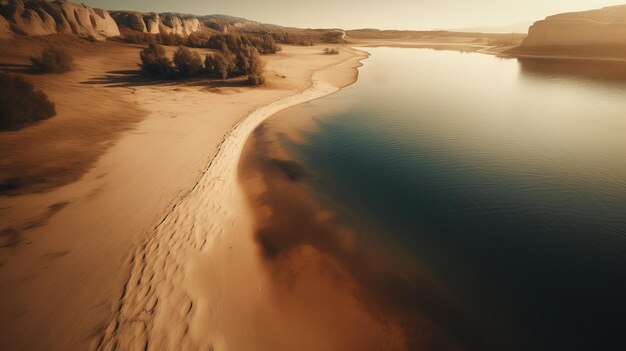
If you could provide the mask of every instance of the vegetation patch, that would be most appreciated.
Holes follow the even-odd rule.
[[[31,57],[31,61],[35,70],[45,73],[63,73],[72,70],[73,66],[73,58],[67,49],[54,46],[49,46],[42,50],[41,56]]]
[[[20,76],[0,73],[0,130],[17,130],[36,122],[47,119],[56,115],[55,106],[42,91],[35,90],[33,85]]]
[[[248,41],[237,35],[231,36],[221,36],[211,42],[210,46],[219,47],[213,53],[207,54],[203,60],[199,54],[186,47],[181,46],[175,52],[171,60],[166,56],[165,51],[161,46],[153,42],[140,52],[140,66],[143,72],[151,76],[166,79],[184,79],[198,77],[208,77],[222,79],[237,77],[246,77],[249,83],[253,85],[259,85],[264,83],[263,70],[264,65],[257,48]]]

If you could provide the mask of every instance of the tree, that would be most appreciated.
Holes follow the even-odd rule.
[[[264,65],[257,50],[251,46],[243,46],[236,54],[236,64],[237,70],[240,75],[244,75],[248,77],[249,82],[255,85],[264,84],[264,79],[262,75],[263,71]]]
[[[173,46],[181,45],[185,42],[184,38],[179,35],[171,33],[162,32],[156,35],[156,40],[160,42],[164,45]]]
[[[200,32],[194,32],[188,36],[185,42],[185,45],[189,47],[200,48],[206,48],[208,45],[208,36],[206,33]]]
[[[67,49],[53,46],[49,46],[44,49],[39,57],[31,57],[31,61],[33,64],[34,68],[42,72],[51,73],[63,73],[71,70],[73,65],[73,58]]]
[[[216,52],[212,54],[207,54],[205,58],[205,70],[209,76],[218,77],[222,79],[226,79],[231,71],[232,66],[231,62],[228,62],[226,56],[221,52]]]
[[[18,130],[29,124],[52,117],[56,114],[55,105],[48,98],[45,93],[35,90],[32,84],[19,76],[11,75],[0,73],[0,130]]]
[[[197,76],[201,73],[203,69],[202,60],[199,54],[193,51],[186,47],[181,46],[176,50],[174,54],[173,61],[177,71],[178,75],[185,78]]]
[[[241,36],[245,45],[250,45],[256,48],[259,53],[263,55],[270,54],[274,54],[281,50],[280,46],[276,44],[276,43],[272,36],[267,33],[261,33],[261,34]]]
[[[140,52],[140,58],[141,62],[139,65],[144,72],[153,76],[164,77],[171,75],[174,70],[171,61],[167,58],[164,48],[153,42],[148,45],[149,46]]]

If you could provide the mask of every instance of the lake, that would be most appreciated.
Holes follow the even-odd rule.
[[[352,228],[362,244],[385,253],[385,267],[405,277],[411,289],[423,286],[437,286],[436,293],[407,293],[405,310],[411,302],[458,335],[467,350],[617,350],[626,348],[623,328],[626,311],[626,110],[626,66],[622,64],[581,61],[503,59],[488,55],[424,49],[366,48],[373,55],[361,66],[357,83],[333,95],[287,110],[270,119],[266,127],[276,135],[275,142],[307,172],[301,186],[311,189],[315,199],[338,215],[337,223]]]

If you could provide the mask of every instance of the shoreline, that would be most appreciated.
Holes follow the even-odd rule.
[[[438,201],[448,202],[450,193],[457,192],[459,187],[454,185],[456,179],[452,179],[450,184],[445,183],[437,184],[438,176],[451,170],[448,166],[441,167],[440,172],[425,175],[423,181],[412,182],[410,177],[416,175],[413,166],[406,167],[403,174],[401,165],[410,165],[419,164],[423,159],[426,167],[434,165],[430,153],[423,154],[408,148],[413,146],[411,136],[417,134],[426,136],[424,143],[417,146],[437,146],[433,149],[457,150],[456,155],[465,158],[464,148],[468,143],[456,143],[466,137],[471,142],[478,140],[475,136],[482,134],[493,134],[493,130],[500,130],[501,124],[494,128],[487,125],[480,127],[480,134],[465,131],[463,127],[470,124],[455,121],[443,128],[435,121],[431,126],[427,116],[415,124],[417,132],[404,134],[404,129],[393,128],[391,133],[381,135],[379,141],[377,132],[384,122],[378,123],[382,115],[392,120],[398,106],[393,99],[393,89],[389,89],[389,94],[383,95],[381,101],[375,99],[381,88],[378,78],[381,72],[389,72],[389,66],[396,68],[396,72],[407,72],[411,63],[424,68],[415,75],[406,77],[406,81],[416,81],[420,75],[425,78],[421,85],[415,88],[417,95],[428,92],[429,87],[435,86],[444,72],[448,70],[455,73],[453,77],[466,70],[472,64],[476,64],[475,75],[467,80],[484,79],[484,73],[476,63],[483,61],[486,69],[490,70],[495,61],[501,61],[494,70],[495,74],[487,84],[500,83],[500,78],[505,76],[516,85],[519,81],[530,92],[536,92],[538,88],[546,88],[547,96],[546,101],[535,105],[535,93],[531,93],[529,100],[524,95],[511,99],[505,92],[503,100],[513,105],[529,104],[529,111],[549,105],[554,96],[558,96],[564,90],[571,90],[574,85],[580,93],[583,111],[594,111],[593,104],[583,104],[587,99],[594,102],[598,95],[606,93],[612,98],[606,98],[607,105],[611,106],[613,99],[621,92],[622,82],[618,83],[603,84],[595,72],[585,71],[591,76],[582,78],[569,71],[568,64],[562,63],[557,69],[541,70],[542,65],[525,65],[523,61],[518,62],[487,57],[460,58],[454,61],[446,62],[446,69],[430,76],[423,73],[431,67],[438,67],[434,63],[438,57],[451,56],[464,56],[459,54],[430,51],[393,52],[394,49],[378,49],[382,52],[387,51],[396,54],[386,56],[387,60],[377,60],[379,51],[372,51],[374,57],[362,71],[363,75],[357,86],[333,97],[292,109],[268,120],[255,135],[257,140],[248,147],[249,156],[256,165],[261,181],[254,179],[251,183],[252,192],[259,189],[251,198],[251,202],[256,210],[258,227],[256,235],[260,244],[265,250],[267,265],[272,268],[278,283],[285,277],[279,273],[286,271],[293,277],[296,292],[306,279],[307,267],[310,252],[322,251],[327,253],[334,258],[349,256],[341,263],[352,262],[361,270],[365,265],[354,259],[354,241],[346,228],[357,228],[369,214],[385,223],[401,224],[397,227],[389,226],[390,232],[397,231],[402,234],[407,229],[406,238],[410,237],[412,229],[417,233],[416,237],[423,235],[428,243],[431,235],[428,229],[433,228],[433,234],[458,233],[447,243],[434,241],[436,249],[444,248],[443,252],[447,259],[430,259],[429,266],[434,267],[438,277],[447,282],[457,295],[459,304],[457,310],[460,317],[451,319],[465,322],[457,329],[472,349],[499,349],[508,344],[523,348],[530,345],[570,343],[556,340],[550,333],[543,334],[540,330],[550,330],[551,326],[567,323],[558,313],[568,313],[576,310],[575,300],[559,306],[531,306],[523,302],[524,297],[529,292],[516,285],[515,279],[505,273],[516,268],[516,260],[503,260],[503,268],[499,273],[491,275],[489,261],[484,261],[481,250],[484,243],[480,241],[474,242],[476,248],[465,250],[464,245],[458,246],[458,239],[463,237],[468,233],[462,228],[474,228],[476,232],[494,226],[494,231],[485,230],[486,233],[508,233],[519,234],[520,244],[509,247],[507,239],[506,248],[511,249],[511,254],[528,254],[528,248],[537,245],[537,249],[531,248],[533,254],[544,248],[540,243],[524,242],[524,230],[516,232],[510,225],[511,219],[525,228],[534,228],[540,232],[545,228],[546,233],[569,233],[566,219],[560,217],[561,212],[555,215],[551,207],[542,208],[541,201],[531,207],[538,207],[546,217],[554,219],[548,224],[529,221],[522,214],[517,220],[515,215],[505,214],[495,216],[499,221],[492,221],[489,212],[500,212],[502,203],[488,196],[483,181],[467,182],[463,188],[467,188],[492,201],[487,207],[479,206],[479,212],[488,208],[486,222],[482,220],[475,221],[474,212],[458,215],[461,225],[454,228],[445,225],[441,218],[450,218],[450,211],[455,212],[458,207],[444,208],[439,214],[429,213],[423,218],[413,219],[410,211],[404,212],[403,209],[429,208],[431,197],[419,195],[428,194],[431,187],[442,194]],[[440,99],[433,98],[435,102],[430,106],[430,101],[412,105],[413,109],[399,109],[398,117],[418,115],[420,110],[431,111],[436,110],[437,100],[445,101],[449,92],[444,89]],[[561,117],[573,123],[573,136],[587,135],[584,122],[576,123],[590,113],[577,115],[566,109]],[[388,152],[376,152],[390,143],[394,144],[399,139],[398,144],[403,146],[402,153],[416,157],[397,156],[404,161],[388,162]],[[619,121],[619,108],[611,107],[604,112],[611,122],[604,124],[597,123],[605,128],[599,132],[595,131],[599,136],[610,135],[612,121]],[[348,214],[353,208],[360,209],[352,223],[357,225],[350,226],[348,215],[348,225],[341,228],[346,222],[327,224],[343,210]],[[591,331],[589,336],[579,338],[573,333],[561,333],[570,340],[593,341],[606,330],[605,326],[595,328],[586,328]],[[580,286],[580,296],[589,296],[593,302],[605,301],[607,294]],[[557,142],[553,145],[549,135],[544,134],[542,129],[538,129],[537,136],[548,139],[545,150],[557,153],[570,139],[563,144]],[[399,102],[408,101],[401,90],[407,85],[402,83],[404,77],[397,75],[388,79],[388,82],[401,83],[393,85],[401,98]],[[498,111],[483,107],[475,114],[474,121],[489,116],[494,120],[499,121]],[[528,189],[541,193],[545,190],[543,179],[536,182],[533,177],[533,182],[524,183],[521,194]],[[538,160],[543,158],[545,164],[551,165],[551,157],[537,154],[537,149],[523,150],[528,159]],[[619,214],[621,203],[617,200],[614,204],[616,211],[607,211],[610,221],[605,230],[619,224],[619,215],[614,217],[608,213]],[[413,248],[410,242],[406,249],[415,249],[415,258],[429,257],[429,253],[439,250],[432,250],[426,245],[421,246],[427,250],[421,251],[417,244]],[[541,277],[544,271],[540,266],[521,269],[520,273],[535,277]],[[513,207],[528,208],[527,198],[516,198],[519,193],[510,193]],[[451,266],[462,267],[457,264],[462,261],[474,264],[480,268],[473,272],[455,269],[447,270]],[[518,120],[506,127],[514,134],[518,133],[524,137],[526,133],[515,130],[522,124],[528,125],[528,121],[523,121],[520,125]],[[473,284],[485,277],[498,287],[492,289]],[[491,158],[500,164],[501,151],[495,144],[487,143],[495,151]],[[546,179],[551,179],[555,172],[563,172],[563,167],[554,168],[546,167]],[[413,54],[416,59],[410,60],[406,58],[398,59],[406,66],[401,66],[390,59],[399,56]],[[480,173],[496,163],[484,162],[475,162]],[[595,219],[590,216],[588,221],[585,217],[580,220],[582,235],[586,230],[586,224],[593,223]],[[576,167],[593,154],[584,153],[577,153]],[[541,319],[542,313],[546,309],[557,312],[555,318]],[[537,296],[550,297],[553,289],[536,289]],[[397,178],[407,179],[407,183],[397,187],[387,185]],[[445,139],[449,131],[456,130],[461,139]],[[570,263],[578,248],[560,258]],[[589,315],[596,316],[596,307],[605,306],[600,303],[588,309]],[[565,278],[554,286],[563,283],[578,287],[577,283]],[[570,192],[569,185],[562,188],[554,186],[560,194]],[[612,167],[613,162],[599,162],[597,168]],[[501,245],[497,243],[484,252],[489,255]],[[509,182],[516,189],[518,179],[513,175]],[[459,159],[447,160],[445,156],[449,156],[444,152],[442,159],[455,165]],[[380,237],[384,240],[390,239],[394,236],[381,232]],[[316,199],[327,208],[310,205]],[[549,248],[542,254],[546,257],[552,257],[553,253]],[[509,176],[510,169],[520,168],[516,166],[503,170],[503,175]],[[240,173],[254,177],[250,169],[245,169]],[[614,178],[605,182],[610,188],[614,188]],[[472,202],[469,200],[460,198],[455,200],[460,204]],[[439,139],[427,139],[433,134],[442,134]],[[379,70],[376,66],[382,61],[388,64]],[[604,272],[604,266],[596,265],[597,272]],[[468,110],[473,111],[474,98],[468,105]],[[356,288],[358,296],[363,297],[363,289]],[[331,234],[326,234],[330,225],[336,231]],[[412,201],[403,201],[408,191]],[[587,173],[581,178],[584,183],[589,181]],[[294,126],[292,120],[306,120]],[[371,337],[374,333],[363,332],[364,337]],[[558,276],[558,269],[547,276]],[[510,76],[504,74],[500,76],[497,72],[511,72]],[[450,91],[457,92],[456,86],[451,85]],[[330,210],[335,203],[339,205],[335,211]],[[420,61],[421,56],[425,56],[431,60]],[[445,147],[441,147],[440,140],[446,140]],[[306,303],[315,304],[316,300],[312,298]],[[499,185],[489,191],[497,193]],[[454,263],[457,255],[464,259]],[[329,302],[327,307],[334,308],[334,302]],[[336,238],[340,238],[341,242],[337,243],[331,240]],[[437,219],[430,223],[430,219],[433,214]],[[439,306],[454,306],[447,302]],[[362,203],[373,204],[361,208]],[[428,228],[422,233],[418,234],[421,228]],[[481,153],[487,149],[481,148],[476,152]],[[361,196],[373,191],[372,196]],[[569,212],[569,208],[563,208],[563,213]],[[368,235],[355,235],[364,239]],[[575,209],[573,216],[581,212]],[[310,245],[314,248],[305,251],[302,247],[309,249]],[[601,186],[604,182],[596,184],[594,180],[594,185]],[[602,228],[598,227],[599,234],[603,232]],[[341,245],[347,242],[348,249]],[[342,277],[342,282],[351,280]],[[509,284],[509,289],[499,287],[504,286]],[[424,284],[415,284],[423,289]],[[612,78],[619,76],[619,70]],[[612,332],[611,337],[620,334]],[[343,287],[338,281],[337,288]],[[458,173],[466,173],[464,168]],[[399,203],[398,208],[394,208],[395,203]],[[572,178],[573,184],[579,181]],[[501,97],[497,91],[494,96]],[[553,111],[557,116],[560,111]],[[394,286],[386,283],[385,287]],[[396,302],[396,298],[388,300]],[[378,106],[386,107],[379,110]],[[305,121],[312,118],[313,122]],[[418,183],[426,186],[413,185]],[[422,135],[421,130],[427,130]],[[434,169],[440,168],[436,164]],[[364,260],[371,262],[377,260]]]
[[[218,267],[219,275],[246,282],[255,266],[255,247],[244,242],[250,229],[248,216],[235,177],[241,148],[254,125],[278,110],[333,93],[356,80],[360,61],[368,57],[365,52],[344,46],[339,56],[322,54],[323,46],[308,47],[286,46],[281,53],[265,57],[267,84],[262,87],[248,88],[233,86],[203,88],[197,85],[157,85],[115,84],[120,78],[111,75],[98,50],[111,50],[118,54],[119,68],[135,66],[140,47],[115,42],[79,57],[77,73],[59,77],[77,88],[86,82],[98,82],[81,88],[123,95],[147,116],[111,142],[108,150],[76,181],[48,191],[0,198],[0,217],[7,223],[0,229],[11,245],[0,247],[0,340],[4,345],[30,349],[105,349],[114,342],[118,345],[176,349],[214,345],[218,336],[233,333],[232,339],[244,338],[233,324],[214,322],[210,328],[195,319],[216,315],[208,309],[225,307],[205,301],[219,289],[224,297],[232,295],[232,290],[197,274],[207,266]],[[224,264],[230,249],[219,245],[227,240],[248,250],[246,272],[226,273],[240,268],[240,262]],[[68,123],[64,113],[52,119],[50,123]],[[81,99],[82,90],[78,89],[66,99]],[[46,89],[48,81],[37,78],[36,86]],[[230,332],[223,332],[224,325],[231,325]],[[113,84],[98,83],[104,77]],[[251,292],[241,298],[254,298]]]
[[[97,349],[107,349],[115,345],[127,348],[140,347],[146,344],[175,346],[171,341],[176,338],[185,348],[210,347],[222,343],[231,344],[235,337],[218,340],[207,330],[212,328],[223,329],[216,334],[229,334],[223,330],[230,324],[221,320],[203,321],[199,323],[190,323],[192,306],[215,307],[206,301],[206,292],[200,292],[208,288],[214,296],[217,290],[229,291],[227,285],[202,287],[206,282],[166,274],[162,279],[143,280],[142,276],[148,271],[159,273],[158,265],[183,269],[211,270],[218,266],[221,275],[226,275],[235,280],[251,278],[223,271],[230,271],[237,264],[221,264],[215,260],[235,245],[247,246],[249,269],[262,269],[255,266],[254,247],[252,240],[250,219],[241,218],[244,214],[249,217],[237,175],[238,167],[244,145],[255,128],[266,119],[285,109],[332,94],[357,81],[360,61],[368,57],[363,51],[354,51],[354,56],[312,74],[309,88],[256,109],[243,117],[226,133],[209,163],[193,187],[175,203],[155,229],[155,233],[134,253],[135,263],[126,286],[133,286],[131,290],[125,289],[115,316],[99,343]],[[140,319],[144,311],[152,309],[155,300],[159,301],[158,313],[161,317],[152,321],[150,326],[123,323],[128,320]],[[355,70],[351,78],[329,82],[329,73],[339,69]],[[188,233],[186,238],[177,237],[181,228],[213,228],[215,232],[208,234]],[[193,316],[193,319],[216,318],[214,312],[200,310],[195,313],[205,316]],[[200,216],[190,217],[189,213],[200,209],[211,209]],[[188,315],[181,316],[179,312],[181,304],[189,307]],[[242,325],[234,325],[230,327],[241,329]],[[177,245],[182,238],[186,244]],[[250,346],[259,340],[251,339]],[[148,296],[143,296],[144,291],[149,291]],[[238,308],[233,302],[230,308]],[[183,286],[194,287],[187,290]]]
[[[270,334],[260,314],[271,315],[270,303],[272,286],[260,260],[259,244],[254,239],[251,209],[237,177],[237,170],[245,144],[253,130],[266,119],[285,109],[332,94],[358,80],[358,68],[369,55],[360,45],[344,45],[339,56],[321,54],[322,47],[286,47],[286,51],[268,58],[268,85],[259,88],[225,87],[200,88],[196,85],[100,85],[93,83],[104,77],[116,81],[105,69],[107,63],[95,53],[81,58],[85,66],[67,76],[61,76],[54,86],[62,87],[70,76],[74,92],[118,96],[145,117],[104,145],[108,148],[78,180],[43,193],[34,193],[0,198],[0,219],[7,220],[0,232],[8,244],[0,247],[0,316],[0,341],[6,345],[32,349],[106,348],[116,344],[130,347],[201,348],[217,345],[233,349],[251,349]],[[134,67],[139,46],[108,43],[102,49],[121,53],[115,67]],[[277,345],[265,340],[268,349],[290,349],[289,345]],[[41,88],[51,77],[32,77]],[[67,105],[82,94],[64,96]],[[241,335],[242,325],[247,325],[252,332]],[[64,114],[49,122],[64,123]],[[245,254],[231,255],[237,247]],[[439,47],[449,49],[448,43]]]
[[[517,52],[508,52],[511,50],[521,48],[521,46],[496,46],[481,44],[477,44],[470,42],[462,42],[448,41],[433,42],[414,40],[397,40],[391,39],[387,40],[379,39],[362,39],[350,45],[356,48],[379,47],[411,48],[422,49],[444,50],[466,52],[473,52],[505,58],[512,58],[546,60],[589,61],[606,62],[626,62],[626,57],[620,56],[613,57],[609,56],[600,57],[586,56],[582,55],[580,56],[568,54],[561,55],[547,52],[544,54],[540,54],[529,52],[524,52],[522,48]]]
[[[212,255],[229,251],[222,242],[227,241],[242,245],[241,241],[253,239],[241,235],[249,231],[249,219],[238,218],[245,214],[245,204],[241,203],[242,190],[237,177],[237,170],[243,148],[249,136],[258,125],[271,116],[290,107],[311,101],[334,93],[356,81],[357,77],[356,69],[367,56],[356,54],[345,61],[314,73],[311,78],[312,83],[310,88],[256,109],[239,120],[223,138],[215,155],[193,188],[178,201],[155,229],[156,233],[134,256],[144,258],[144,263],[134,266],[128,285],[134,285],[137,274],[145,274],[146,270],[159,270],[154,265],[190,267],[200,270],[207,269],[206,265],[214,266],[217,262],[206,263],[206,260],[213,260]],[[147,289],[153,294],[160,295],[161,286],[168,289],[167,296],[159,295],[159,313],[169,316],[164,323],[156,323],[146,330],[141,326],[116,327],[112,333],[109,327],[99,346],[105,349],[113,345],[124,345],[128,347],[141,346],[149,340],[151,345],[166,345],[173,335],[185,332],[177,329],[185,327],[199,329],[197,335],[202,335],[202,325],[190,325],[189,320],[182,318],[177,322],[172,323],[177,317],[182,298],[184,305],[189,304],[210,306],[204,293],[176,291],[181,286],[202,283],[192,280],[176,284],[165,279],[158,282],[157,286],[138,278],[134,289],[125,291],[118,313],[111,324],[118,326],[125,320],[139,318],[144,310],[143,303],[150,304],[150,299],[137,295]],[[192,246],[175,248],[176,252],[172,252],[167,240],[172,240],[181,228],[198,228],[213,228],[218,232],[202,237],[188,238]],[[355,72],[350,81],[339,82],[339,87],[329,83],[320,77],[347,64]],[[200,338],[196,340],[186,340],[188,348],[211,346],[211,339]],[[162,263],[157,258],[172,256],[174,261],[192,256],[186,264],[178,262]],[[200,208],[208,208],[214,210],[204,212],[200,217],[190,218],[187,212]],[[215,321],[211,332],[215,333],[214,328],[224,328],[222,321]],[[239,233],[227,232],[219,228],[238,228]],[[222,264],[220,269],[230,270],[234,264]],[[236,279],[247,279],[239,275],[226,273]],[[229,289],[223,286],[210,286],[210,289]],[[239,223],[227,222],[235,218]],[[255,260],[248,251],[248,259]],[[246,222],[247,228],[242,228],[242,222]],[[220,179],[220,184],[215,184],[216,179]],[[208,241],[214,241],[212,248]],[[181,277],[169,277],[177,280]],[[211,312],[211,319],[216,317]],[[128,313],[123,311],[135,311]]]
[[[447,350],[458,350],[457,336],[450,332],[438,312],[446,316],[451,310],[442,309],[445,290],[425,278],[412,261],[388,250],[363,227],[356,227],[345,221],[345,213],[323,201],[309,182],[314,175],[282,143],[286,137],[289,144],[303,141],[300,132],[316,128],[313,108],[295,106],[268,119],[250,136],[240,163],[240,177],[255,220],[254,236],[262,257],[262,263],[272,284],[278,307],[292,314],[293,326],[276,325],[280,329],[292,330],[304,324],[322,341],[308,339],[306,335],[299,337],[304,345],[315,345],[312,350],[369,350],[392,349],[397,350],[430,349],[430,345],[445,345]],[[389,261],[405,268],[402,275],[390,268]],[[411,280],[407,276],[422,277],[419,282]],[[410,301],[419,295],[424,301]],[[337,332],[325,331],[325,325]],[[415,290],[415,286],[420,286],[420,294]]]

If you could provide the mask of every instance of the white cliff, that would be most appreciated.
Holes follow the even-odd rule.
[[[0,23],[0,33],[4,32],[4,22],[8,23],[10,32],[25,35],[45,35],[59,33],[69,33],[101,39],[120,35],[117,24],[106,10],[94,9],[88,6],[67,1],[23,0],[0,0],[0,15],[2,19]]]

